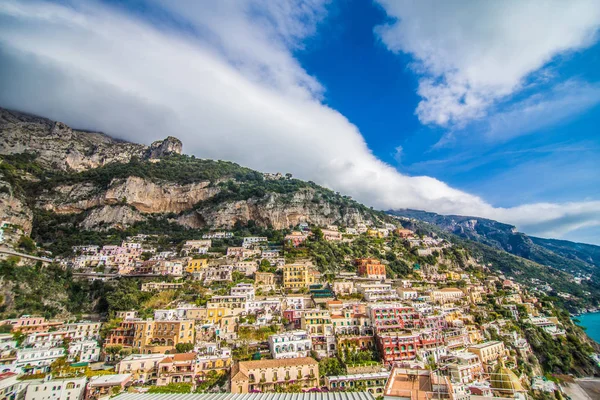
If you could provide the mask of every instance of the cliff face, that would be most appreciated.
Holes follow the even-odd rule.
[[[92,208],[100,206],[122,204],[130,205],[141,213],[177,213],[188,210],[200,201],[210,198],[220,191],[215,187],[208,187],[210,182],[206,181],[192,184],[182,185],[166,182],[159,185],[149,180],[138,177],[132,176],[125,179],[114,179],[107,190],[99,191],[97,187],[88,182],[72,185],[59,186],[43,194],[38,202],[38,207],[59,214],[79,213]]]
[[[189,224],[193,221],[197,221],[196,226],[208,225],[209,226],[230,228],[238,221],[245,224],[252,220],[262,226],[270,226],[276,229],[281,229],[296,225],[301,222],[307,222],[322,226],[335,223],[341,223],[351,225],[364,222],[365,218],[357,209],[353,208],[346,209],[335,206],[327,202],[314,202],[315,190],[308,189],[295,192],[290,200],[276,193],[269,193],[265,197],[221,203],[213,208],[202,208],[188,215],[184,223]]]
[[[228,162],[197,159],[181,155],[183,145],[180,140],[171,136],[147,146],[119,141],[103,134],[75,130],[62,123],[22,113],[0,109],[0,156],[15,173],[10,177],[19,182],[21,190],[17,196],[8,186],[0,195],[0,218],[23,227],[27,233],[31,232],[35,213],[43,212],[47,231],[52,232],[52,224],[59,225],[67,221],[76,224],[72,229],[96,230],[123,229],[136,223],[158,218],[190,228],[220,227],[229,229],[238,222],[245,224],[252,221],[259,225],[281,229],[303,222],[321,225],[336,223],[353,224],[375,219],[373,212],[351,200],[313,184],[283,177],[267,179],[260,173]],[[25,180],[28,170],[35,171]]]
[[[66,171],[82,171],[91,169],[115,162],[128,162],[132,157],[145,158],[159,158],[169,154],[180,154],[182,149],[181,143],[178,139],[170,137],[162,141],[154,142],[150,147],[116,140],[104,134],[74,130],[65,124],[18,112],[0,109],[0,154],[4,155],[28,152],[38,154],[37,162],[45,167]]]

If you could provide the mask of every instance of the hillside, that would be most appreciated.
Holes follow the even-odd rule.
[[[318,225],[338,224],[347,225],[368,221],[377,224],[389,217],[383,213],[374,211],[344,196],[310,182],[305,182],[288,176],[264,174],[230,162],[199,159],[181,154],[182,144],[178,139],[170,137],[147,146],[118,141],[102,134],[74,130],[60,122],[0,109],[0,212],[6,221],[19,227],[37,241],[57,246],[56,241],[66,237],[72,245],[71,236],[77,235],[84,239],[87,231],[104,232],[142,227],[146,230],[163,230],[225,228],[252,223],[264,228],[284,229],[303,221]]]
[[[417,219],[437,226],[446,232],[493,247],[544,265],[549,266],[574,274],[598,274],[600,265],[600,246],[589,245],[560,240],[543,239],[529,236],[516,230],[514,226],[487,219],[469,216],[445,215],[416,210],[403,209],[387,211],[392,215]]]

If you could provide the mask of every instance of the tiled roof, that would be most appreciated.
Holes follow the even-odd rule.
[[[269,368],[282,367],[303,365],[308,364],[317,365],[318,363],[316,360],[310,357],[298,357],[300,358],[278,359],[263,360],[251,361],[244,361],[239,363],[240,369],[248,370],[260,368]]]

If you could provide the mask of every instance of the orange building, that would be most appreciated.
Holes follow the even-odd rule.
[[[372,258],[362,258],[354,260],[358,268],[358,275],[364,277],[375,279],[386,279],[386,270],[385,265],[381,264],[379,260]]]

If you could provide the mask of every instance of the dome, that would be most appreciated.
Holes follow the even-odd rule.
[[[504,362],[500,362],[494,370],[490,375],[490,379],[492,388],[497,390],[504,391],[509,391],[513,392],[518,391],[525,391],[519,379],[516,374],[504,365]]]

